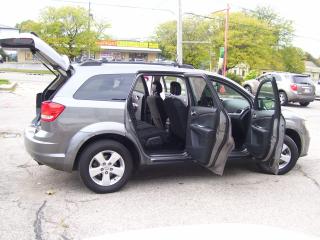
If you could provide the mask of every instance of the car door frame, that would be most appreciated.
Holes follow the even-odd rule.
[[[271,111],[269,110],[259,109],[259,94],[263,85],[270,81],[274,95],[274,113],[271,118],[271,125],[270,130],[272,130],[264,144],[268,144],[270,146],[262,146],[266,152],[261,155],[263,156],[256,156],[259,154],[253,152],[253,147],[250,152],[250,145],[253,145],[252,142],[248,143],[247,144],[248,151],[252,154],[255,160],[266,163],[272,173],[277,174],[279,169],[279,164],[281,153],[283,143],[285,134],[285,120],[281,113],[281,107],[277,85],[275,77],[270,76],[260,82],[256,95],[254,99],[253,106],[251,110],[251,119],[247,137],[248,136],[252,137],[253,132],[253,128],[256,131],[263,131],[262,127],[258,125],[254,126],[254,122],[258,122],[259,118],[270,117],[267,111]]]
[[[201,125],[193,126],[192,120],[193,114],[198,114],[193,112],[196,108],[205,108],[200,106],[195,106],[192,87],[190,83],[190,77],[203,78],[209,88],[214,101],[214,105],[216,106],[218,115],[215,120],[219,122],[215,126],[215,140],[206,144],[210,145],[205,148],[209,148],[210,154],[203,159],[200,164],[204,166],[216,174],[222,175],[225,167],[226,162],[230,154],[234,147],[234,141],[232,135],[231,126],[231,122],[230,118],[222,105],[220,100],[218,96],[206,74],[192,73],[186,73],[182,75],[187,81],[187,87],[189,88],[190,96],[190,106],[188,116],[188,120],[186,140],[186,148],[188,152],[192,155],[198,155],[194,153],[195,149],[195,145],[192,141],[192,128],[198,127],[198,129],[205,127]],[[202,110],[204,111],[200,114],[206,114],[205,109]],[[212,112],[209,107],[207,113]]]

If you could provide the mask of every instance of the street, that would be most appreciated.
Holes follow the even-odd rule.
[[[233,162],[228,164],[223,176],[217,176],[197,165],[180,165],[145,168],[136,173],[126,186],[117,193],[101,195],[90,192],[81,182],[77,172],[69,173],[58,171],[45,166],[39,166],[25,151],[23,141],[23,130],[35,116],[35,95],[46,87],[53,77],[49,75],[28,75],[16,73],[0,73],[0,78],[4,78],[17,82],[18,86],[14,92],[0,92],[0,149],[2,172],[0,176],[0,239],[81,239],[110,233],[159,227],[219,223],[245,223],[272,226],[320,236],[320,149],[317,145],[320,141],[319,121],[320,117],[320,101],[313,102],[307,107],[301,107],[297,104],[292,104],[284,108],[296,113],[307,120],[307,125],[311,138],[311,143],[308,156],[299,159],[296,168],[284,176],[267,175],[255,171],[251,165]]]

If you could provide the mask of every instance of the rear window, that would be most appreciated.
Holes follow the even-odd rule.
[[[123,101],[127,99],[130,89],[135,78],[135,74],[104,74],[100,75],[97,75],[90,78],[80,87],[74,95],[74,98],[82,100],[87,100],[110,101]]]
[[[292,76],[292,78],[294,83],[303,84],[312,84],[312,81],[310,77],[309,76],[296,75]]]

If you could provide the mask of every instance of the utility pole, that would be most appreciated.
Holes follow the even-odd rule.
[[[88,32],[90,35],[91,23],[91,3],[89,0],[88,5],[89,3],[88,14]],[[88,58],[89,58],[91,57],[90,44],[88,46]]]
[[[177,59],[176,59],[178,64],[183,64],[183,56],[182,39],[182,11],[181,0],[178,0],[178,11],[177,28],[177,47],[176,45],[177,50],[176,51],[177,55]]]
[[[227,56],[228,40],[228,33],[229,17],[229,13],[230,7],[228,3],[227,6],[225,20],[225,26],[224,43],[224,54],[223,71],[223,76],[226,76],[227,66]]]

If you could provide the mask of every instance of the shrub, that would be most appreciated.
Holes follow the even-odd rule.
[[[233,73],[227,73],[227,77],[241,85],[243,81],[243,78],[240,76]]]

